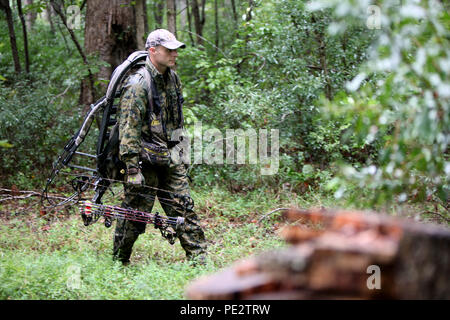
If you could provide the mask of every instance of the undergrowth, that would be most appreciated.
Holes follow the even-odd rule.
[[[341,206],[331,195],[312,192],[300,194],[285,189],[277,193],[259,190],[243,193],[231,193],[223,186],[194,187],[192,191],[196,209],[208,242],[208,256],[206,265],[194,265],[186,260],[184,252],[178,241],[172,246],[160,236],[159,231],[148,225],[145,232],[135,243],[130,265],[126,266],[112,260],[112,242],[115,224],[108,230],[100,221],[88,227],[83,226],[76,207],[69,207],[62,210],[42,212],[37,199],[0,203],[0,299],[38,299],[55,300],[72,299],[89,300],[94,299],[121,300],[130,299],[175,300],[184,299],[187,286],[200,276],[215,273],[246,257],[286,246],[279,234],[286,222],[282,218],[281,210],[271,213],[274,209],[293,206],[300,208],[323,207],[329,208]],[[426,221],[433,221],[436,217],[426,207],[392,207],[389,213]],[[163,212],[157,202],[153,211]],[[116,193],[116,201],[121,197]],[[105,201],[113,200],[105,196]]]
[[[199,276],[216,272],[238,260],[263,251],[281,247],[285,245],[278,232],[282,225],[279,212],[267,216],[259,221],[268,212],[277,207],[297,205],[304,201],[311,205],[317,204],[297,196],[295,200],[285,195],[277,195],[254,192],[246,194],[232,194],[218,187],[214,188],[197,188],[191,192],[196,202],[196,211],[201,221],[208,243],[208,256],[206,265],[193,265],[185,259],[185,254],[178,241],[172,246],[160,236],[159,231],[148,225],[144,234],[140,236],[135,244],[130,265],[125,267],[118,262],[112,261],[112,242],[115,224],[108,230],[100,221],[88,227],[84,226],[75,207],[41,215],[36,198],[32,204],[24,200],[9,205],[4,203],[0,206],[1,217],[3,222],[0,226],[0,299],[184,299],[186,286]],[[153,210],[162,212],[158,203]]]

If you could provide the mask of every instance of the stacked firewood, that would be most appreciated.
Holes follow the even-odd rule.
[[[450,229],[440,226],[399,219],[375,213],[343,210],[332,210],[318,209],[304,210],[292,209],[285,212],[284,217],[288,223],[280,233],[289,244],[286,248],[263,253],[238,262],[217,274],[199,278],[187,287],[186,296],[190,299],[391,299],[450,299]]]

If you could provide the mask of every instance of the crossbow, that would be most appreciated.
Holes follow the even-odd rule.
[[[153,214],[116,206],[102,205],[102,197],[113,182],[123,182],[122,180],[112,179],[109,175],[105,163],[107,153],[110,148],[110,138],[113,134],[117,134],[117,130],[112,129],[117,121],[117,100],[120,96],[124,79],[136,68],[144,65],[148,54],[146,51],[135,51],[125,61],[114,70],[105,95],[97,101],[90,105],[90,109],[85,116],[81,126],[78,130],[70,139],[57,159],[53,164],[51,173],[45,184],[41,197],[41,205],[45,208],[51,208],[79,203],[81,216],[85,227],[97,221],[100,217],[104,217],[104,223],[106,227],[111,227],[113,219],[124,219],[152,224],[161,231],[161,234],[173,244],[174,236],[183,230],[184,218],[172,218],[161,216],[157,213]],[[71,181],[73,192],[69,197],[57,197],[49,194],[49,190],[54,187],[56,178],[67,168],[82,170],[89,173],[77,174]],[[99,112],[103,112],[99,128],[99,132],[95,155],[77,151],[85,139],[96,116]],[[96,159],[96,169],[71,163],[74,155]],[[83,194],[90,189],[94,189],[95,194],[90,201],[83,201]],[[123,167],[123,163],[116,164]],[[169,230],[174,229],[175,233]]]

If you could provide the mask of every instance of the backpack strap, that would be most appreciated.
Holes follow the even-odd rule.
[[[161,104],[154,80],[150,73],[144,65],[138,71],[139,74],[143,76],[147,85],[148,97],[148,108],[147,106],[148,117],[151,122],[151,113],[153,112],[158,117],[161,112]],[[178,85],[177,76],[174,71],[170,68],[170,78],[174,85],[176,91],[177,97],[178,126],[178,129],[182,127],[184,123],[184,119],[182,110],[182,106],[184,102],[184,99],[181,93],[180,87]],[[163,128],[164,135],[165,135],[167,139],[167,132],[166,125],[164,119],[161,119],[161,123]]]
[[[150,74],[147,69],[143,66],[136,72],[143,76],[147,85],[148,99],[150,109],[149,112],[153,112],[154,108],[154,104],[153,97],[155,97],[159,101],[159,97],[156,91],[156,88],[152,88],[155,87]],[[159,103],[159,107],[160,107],[160,103]]]
[[[150,73],[144,65],[138,71],[139,74],[143,76],[147,85],[148,98],[148,102],[147,111],[149,122],[150,120],[149,126],[151,129],[152,113],[154,113],[158,118],[161,112],[161,104],[158,92],[157,91],[155,82],[152,77]],[[161,118],[161,123],[163,130],[164,134],[167,140],[167,131],[165,121]]]

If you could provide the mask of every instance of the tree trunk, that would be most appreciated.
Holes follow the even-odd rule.
[[[235,0],[231,0],[231,5],[232,9],[233,17],[235,23],[235,27],[237,27],[238,19],[237,13],[236,9]]]
[[[216,52],[220,51],[219,50],[219,29],[218,12],[218,0],[214,0],[215,18],[215,40]]]
[[[318,45],[318,49],[321,68],[322,68],[325,80],[325,94],[327,98],[327,99],[331,100],[332,98],[332,87],[331,80],[329,74],[327,60],[327,56],[325,38],[323,31],[317,30],[319,31],[315,31],[315,37]],[[312,23],[314,24],[318,21],[317,20],[313,14],[311,18]]]
[[[163,13],[165,5],[165,2],[162,0],[156,0],[154,4],[154,8],[153,12],[154,12],[155,25],[154,29],[158,29],[163,27]]]
[[[25,62],[25,69],[28,74],[30,71],[30,65],[29,54],[28,45],[27,28],[25,20],[22,9],[22,2],[21,0],[17,0],[17,4],[19,15],[20,20],[22,25],[23,34],[24,42]]]
[[[185,0],[186,4],[187,15],[188,29],[188,33],[191,41],[191,45],[194,47],[195,46],[195,42],[192,36],[192,30],[191,15],[189,3],[189,0]]]
[[[53,10],[51,5],[47,4],[45,13],[46,12],[45,16],[50,25],[50,29],[52,33],[55,33],[55,30],[52,18],[53,14]]]
[[[144,24],[144,32],[146,36],[149,34],[149,26],[147,12],[147,1],[145,0],[142,1],[143,8]]]
[[[131,0],[115,0],[111,1],[95,0],[87,0],[86,9],[85,36],[85,51],[88,56],[97,55],[100,60],[107,62],[110,66],[101,66],[99,72],[93,76],[96,80],[100,80],[99,89],[101,90],[95,91],[90,89],[87,81],[83,79],[80,97],[80,102],[87,107],[105,93],[107,86],[106,80],[109,80],[113,70],[129,56],[133,52],[138,49],[137,34],[137,26],[136,12]]]
[[[37,13],[33,10],[32,10],[28,12],[27,13],[25,17],[26,25],[27,30],[31,30],[33,28],[37,15]],[[31,5],[33,4],[33,0],[25,0],[25,5]]]
[[[252,13],[254,5],[254,4],[253,0],[248,0],[248,4],[249,6],[246,13],[246,19],[245,19],[248,23],[252,18]]]
[[[9,2],[9,0],[0,0],[0,8],[5,12],[9,31],[10,40],[12,55],[13,56],[14,68],[16,73],[20,73],[21,72],[21,68],[18,51],[17,46],[15,33],[14,28],[13,18],[11,8]]]
[[[200,46],[203,45],[203,39],[202,34],[203,28],[205,21],[205,15],[204,11],[205,5],[205,0],[202,0],[202,6],[200,9],[197,0],[191,0],[192,13],[194,18],[194,23],[196,35],[197,42]],[[200,11],[201,8],[201,13]]]
[[[148,32],[148,26],[146,29],[147,21],[146,22],[147,18],[145,7],[146,9],[146,1],[144,0],[137,0],[136,3],[135,7],[136,19],[136,31],[137,45],[139,50],[144,50],[146,39]]]
[[[168,30],[176,36],[176,5],[175,0],[167,0],[167,20]]]

